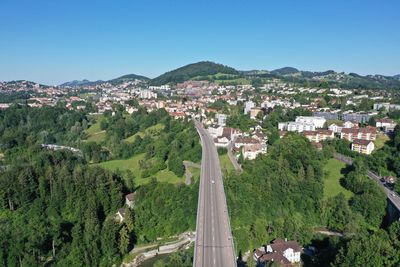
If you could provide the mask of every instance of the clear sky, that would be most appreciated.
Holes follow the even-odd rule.
[[[204,60],[210,60],[243,70],[256,69],[271,69],[290,66],[305,70],[321,71],[329,69],[364,74],[380,74],[391,75],[400,74],[400,1],[396,0],[241,0],[220,1],[216,0],[107,0],[0,0],[0,80],[24,79],[49,84],[55,84],[76,79],[104,80],[131,73],[154,77],[164,72],[186,64]]]

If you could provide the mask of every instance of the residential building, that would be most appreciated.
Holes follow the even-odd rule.
[[[325,123],[326,123],[326,119],[322,117],[304,116],[297,116],[295,122],[307,124],[314,124],[315,126],[315,128],[323,128]]]
[[[252,145],[259,144],[260,142],[260,141],[254,138],[248,137],[238,137],[235,141],[234,145],[237,149],[243,146],[248,145]]]
[[[126,212],[125,208],[120,208],[117,212],[115,218],[115,220],[119,222],[119,223],[123,222],[125,218]]]
[[[376,122],[376,127],[378,128],[382,128],[385,132],[389,132],[393,131],[397,124],[395,121],[389,118],[383,118],[381,119],[377,119]]]
[[[127,194],[125,197],[125,203],[129,208],[133,208],[134,205],[135,193],[129,193],[131,194]]]
[[[347,121],[354,121],[358,123],[364,123],[368,122],[371,117],[376,114],[368,113],[362,113],[364,112],[357,113],[353,113],[349,112],[347,113],[343,113],[342,116],[342,120]]]
[[[222,126],[226,126],[226,123],[227,115],[218,113],[215,116],[217,125]]]
[[[251,109],[255,107],[255,103],[252,101],[247,101],[243,104],[245,104],[244,110],[244,114],[248,114],[251,110]]]
[[[215,125],[210,125],[207,129],[207,130],[213,138],[215,138],[219,136],[223,136],[222,135],[224,128],[223,126]]]
[[[400,105],[398,104],[382,103],[374,103],[374,107],[373,105],[374,110],[379,110],[383,108],[385,108],[386,111],[393,110],[400,110]]]
[[[322,117],[326,119],[327,120],[339,120],[339,116],[338,112],[326,112],[318,111],[320,112],[315,112],[314,111],[313,116],[318,117]]]
[[[258,264],[263,265],[268,263],[273,262],[278,266],[283,267],[290,267],[295,266],[301,262],[301,256],[302,248],[297,241],[289,241],[281,239],[275,239],[272,243],[259,248],[255,250],[254,254],[254,258]]]
[[[328,139],[332,139],[334,138],[334,134],[333,131],[329,130],[318,130],[314,131],[304,131],[303,134],[310,142],[314,142],[318,143],[321,141],[327,140]]]
[[[256,144],[244,145],[242,148],[242,152],[244,159],[252,160],[256,158],[259,154],[263,154],[267,153],[267,145],[265,144],[258,143]]]
[[[341,132],[341,139],[345,139],[351,142],[356,139],[369,140],[376,140],[376,128],[371,126],[368,126],[364,128],[343,128]]]
[[[352,144],[352,145],[351,149],[359,153],[370,155],[372,152],[375,148],[374,142],[370,140],[356,139],[355,139]]]
[[[335,133],[341,133],[342,127],[343,129],[343,124],[337,123],[333,123],[329,125],[328,128],[330,130]]]
[[[241,135],[241,131],[237,129],[228,127],[224,127],[226,128],[223,128],[222,133],[214,138],[214,142],[217,147],[227,147],[234,139],[240,135]]]

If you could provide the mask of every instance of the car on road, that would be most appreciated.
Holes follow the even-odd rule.
[[[394,198],[396,195],[393,191],[391,194]]]
[[[213,180],[211,180],[212,184],[214,184],[216,182]]]

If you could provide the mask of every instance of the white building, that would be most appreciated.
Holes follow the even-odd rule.
[[[226,123],[227,115],[218,113],[215,116],[217,125],[222,126],[226,126]]]
[[[315,131],[316,128],[314,124],[310,123],[292,122],[280,122],[282,123],[278,123],[278,129],[281,131],[297,132],[310,131]]]
[[[387,132],[393,131],[397,124],[394,120],[387,118],[383,118],[381,119],[377,119],[376,122],[376,127],[379,128],[383,128],[384,131]]]
[[[326,119],[322,117],[304,116],[298,116],[295,121],[300,123],[313,124],[314,124],[316,128],[323,128],[325,123],[326,123]]]
[[[243,104],[245,104],[244,110],[244,114],[248,114],[252,108],[254,108],[256,106],[254,102],[252,101],[247,101]]]
[[[375,148],[374,142],[370,140],[355,139],[352,144],[351,150],[352,148],[352,150],[362,154],[366,154],[368,155],[372,153]]]
[[[256,158],[259,154],[263,154],[267,153],[267,145],[265,144],[257,143],[259,144],[244,145],[242,148],[242,152],[244,159],[252,160]]]
[[[323,128],[326,121],[326,119],[322,117],[313,117],[297,116],[295,122],[284,122],[278,123],[278,129],[281,131],[299,132],[308,131],[314,131],[318,128]]]
[[[153,92],[150,90],[141,90],[139,94],[139,97],[143,99],[148,99],[157,98],[157,93]]]

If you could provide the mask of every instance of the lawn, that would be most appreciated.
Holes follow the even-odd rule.
[[[343,163],[335,159],[330,159],[324,167],[325,178],[324,181],[324,197],[325,199],[336,196],[340,193],[343,193],[347,199],[351,198],[354,194],[352,192],[346,189],[340,184],[340,179],[344,176],[341,172],[342,169],[346,167],[347,166]]]
[[[191,172],[193,176],[192,179],[192,183],[197,182],[195,181],[199,180],[200,176],[200,168],[190,167],[189,166],[189,171]]]
[[[219,156],[220,164],[222,172],[223,173],[229,173],[234,171],[235,170],[234,167],[231,162],[228,156],[228,154],[224,154]]]
[[[164,124],[160,123],[157,124],[152,126],[148,128],[143,131],[141,131],[125,139],[125,141],[130,142],[134,142],[134,141],[137,135],[143,138],[146,134],[153,135],[157,135],[160,131],[164,129]]]
[[[389,137],[387,135],[383,134],[378,134],[376,140],[374,141],[375,145],[375,149],[379,149],[383,147],[385,143],[385,142],[389,140]]]
[[[95,133],[91,135],[89,135],[88,139],[87,137],[87,141],[97,142],[101,142],[105,140],[106,136],[106,132],[105,131],[101,131],[96,133]]]
[[[88,141],[100,142],[104,140],[106,136],[106,135],[105,131],[102,131],[100,127],[100,123],[103,117],[102,115],[99,115],[95,117],[96,122],[93,124],[85,131],[88,135]]]
[[[96,164],[106,169],[114,171],[118,169],[122,171],[130,170],[134,173],[135,177],[135,184],[138,185],[144,184],[150,182],[151,178],[152,177],[156,178],[158,182],[166,182],[176,184],[184,182],[184,178],[176,176],[174,173],[166,169],[160,171],[154,175],[150,177],[145,178],[141,178],[141,171],[139,167],[139,161],[144,158],[144,154],[140,154],[135,156],[128,159],[118,160],[113,160],[104,162]]]

